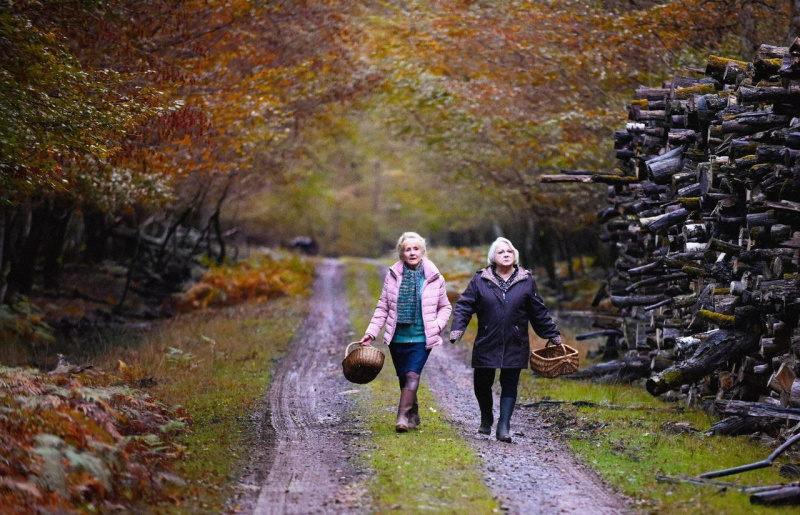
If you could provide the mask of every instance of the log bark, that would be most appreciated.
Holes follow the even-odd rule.
[[[726,417],[712,425],[709,430],[710,434],[719,435],[735,436],[749,434],[761,431],[772,431],[782,423],[771,419],[766,419],[734,415]]]
[[[647,376],[650,372],[649,359],[645,358],[621,358],[614,360],[597,364],[578,371],[572,374],[561,376],[561,378],[568,379],[588,379],[606,382],[613,382],[628,383]]]
[[[655,233],[661,232],[667,229],[683,222],[687,219],[690,213],[687,209],[681,208],[664,215],[646,221],[642,220],[643,224],[650,232]]]
[[[648,392],[655,396],[662,394],[671,389],[678,388],[683,384],[696,381],[724,365],[729,361],[738,361],[745,355],[758,349],[759,334],[753,331],[719,330],[707,338],[697,349],[691,357],[668,369],[648,379],[646,386]]]
[[[755,504],[773,506],[777,505],[800,504],[800,486],[794,485],[790,485],[779,489],[756,493],[750,496],[750,503]]]
[[[779,419],[783,421],[791,421],[795,422],[800,421],[800,409],[769,405],[761,402],[727,401],[717,401],[715,404],[715,410],[719,413],[727,415],[734,415],[752,417],[758,417]]]
[[[611,301],[614,306],[621,308],[637,306],[647,306],[668,299],[668,297],[664,295],[634,295],[628,296],[610,295]]]

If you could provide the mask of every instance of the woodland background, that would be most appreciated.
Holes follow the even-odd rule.
[[[7,1],[0,9],[0,252],[0,298],[32,291],[35,275],[47,289],[60,289],[64,264],[107,260],[151,262],[159,272],[155,281],[174,287],[191,276],[185,257],[202,251],[220,263],[248,245],[277,246],[297,236],[312,236],[322,254],[378,256],[392,246],[398,233],[411,228],[429,236],[432,244],[463,245],[482,243],[501,232],[519,243],[525,263],[543,265],[554,279],[554,259],[579,254],[603,256],[592,225],[602,190],[538,184],[537,176],[563,169],[613,169],[610,133],[626,121],[625,102],[633,88],[669,77],[678,70],[702,69],[708,53],[748,59],[761,43],[784,44],[798,30],[800,3],[788,1],[561,2],[419,1],[380,2],[296,1],[44,1]],[[187,250],[179,260],[172,256],[180,246]]]

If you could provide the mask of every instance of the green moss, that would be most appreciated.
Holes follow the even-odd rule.
[[[698,311],[697,316],[702,319],[715,324],[721,327],[731,327],[735,325],[735,316],[731,315],[726,315],[708,310],[703,309],[703,310]]]
[[[687,99],[697,95],[711,94],[716,93],[716,89],[714,84],[699,84],[699,85],[682,88],[677,88],[675,92],[676,98],[681,99]]]
[[[668,369],[663,372],[660,375],[663,381],[667,384],[676,384],[680,382],[682,377],[682,372],[678,369]]]
[[[708,65],[717,68],[726,68],[729,63],[731,63],[742,69],[746,67],[748,63],[746,62],[714,55],[709,55],[708,60]]]
[[[687,274],[695,276],[701,276],[705,275],[705,271],[702,269],[697,267],[691,266],[682,266],[681,271]]]
[[[684,207],[692,209],[700,209],[700,197],[682,197],[678,199],[680,204]]]

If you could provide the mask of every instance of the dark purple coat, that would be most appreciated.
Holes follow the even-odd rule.
[[[528,368],[530,355],[528,328],[529,321],[538,336],[545,339],[553,338],[561,334],[540,297],[533,275],[521,266],[514,281],[505,295],[491,269],[488,267],[475,274],[464,292],[455,305],[453,322],[451,328],[451,340],[460,338],[470,321],[473,314],[477,315],[478,331],[474,344],[472,356],[472,368]]]

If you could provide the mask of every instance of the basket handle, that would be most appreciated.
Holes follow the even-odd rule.
[[[354,341],[347,345],[345,352],[345,358],[348,356],[350,347],[356,344],[360,344],[360,341]]]
[[[561,345],[564,355],[568,354],[565,346],[563,342],[559,344],[552,342],[552,340],[548,340],[545,346],[546,347]]]

